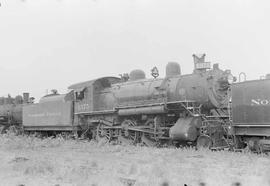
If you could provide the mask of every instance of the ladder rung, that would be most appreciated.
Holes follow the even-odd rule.
[[[185,107],[188,109],[200,109],[200,107]]]

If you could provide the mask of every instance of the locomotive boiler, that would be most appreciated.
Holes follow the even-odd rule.
[[[228,105],[228,90],[233,80],[233,77],[229,70],[223,71],[215,64],[212,69],[209,62],[205,62],[205,54],[200,56],[193,55],[194,61],[194,70],[192,74],[182,75],[180,67],[177,63],[169,62],[166,68],[166,78],[157,78],[157,69],[153,69],[153,79],[147,79],[144,72],[140,70],[134,70],[129,74],[129,78],[105,77],[72,85],[68,88],[74,93],[74,125],[83,127],[87,132],[91,131],[91,135],[97,139],[104,138],[108,140],[115,140],[125,143],[143,143],[148,145],[152,145],[174,143],[180,144],[185,143],[217,146],[221,144],[219,140],[223,138],[224,133],[220,118],[215,116],[215,120],[211,120],[207,119],[213,109],[226,109]]]

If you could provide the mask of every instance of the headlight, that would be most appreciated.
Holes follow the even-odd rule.
[[[234,78],[233,75],[230,74],[227,76],[227,80],[229,84],[232,84],[234,82]]]

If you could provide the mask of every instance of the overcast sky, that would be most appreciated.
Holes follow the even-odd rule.
[[[45,94],[47,89],[57,89],[64,94],[69,85],[74,83],[108,75],[117,76],[121,73],[129,72],[133,69],[143,69],[149,77],[151,68],[157,66],[163,77],[167,61],[176,61],[180,63],[183,74],[191,73],[193,69],[192,53],[206,53],[206,60],[215,63],[219,63],[221,69],[231,69],[233,74],[237,77],[240,72],[246,72],[248,79],[256,79],[260,76],[270,72],[270,1],[240,0],[130,0],[0,0],[1,5],[0,12],[0,96],[4,96],[10,93],[14,96],[26,91],[31,93],[35,97],[39,98]]]

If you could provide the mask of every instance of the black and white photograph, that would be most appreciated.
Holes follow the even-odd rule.
[[[79,0],[0,0],[0,186],[270,186],[270,1],[264,0]]]

